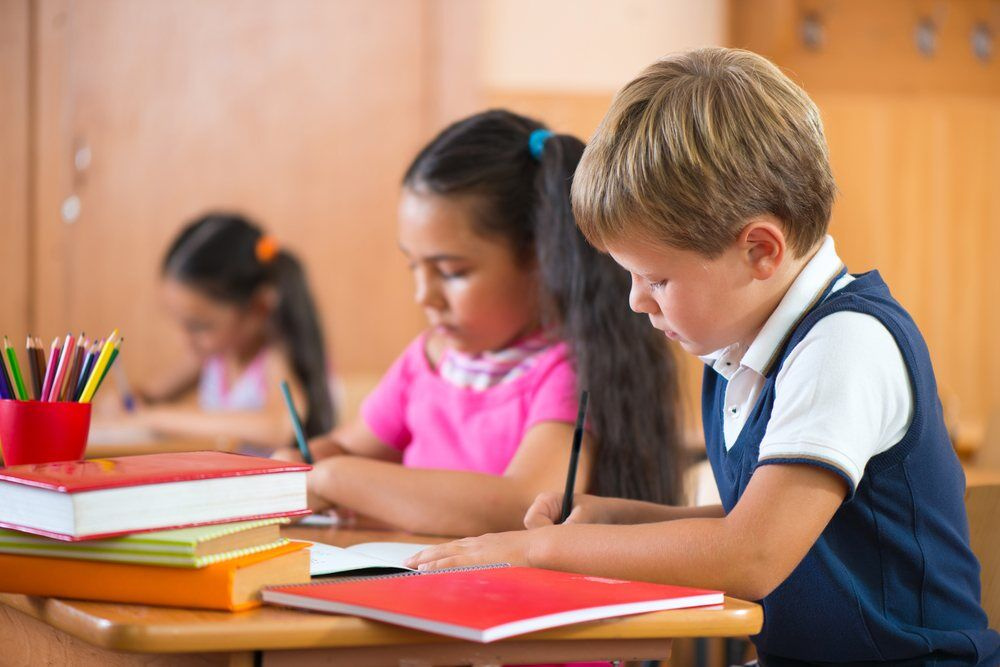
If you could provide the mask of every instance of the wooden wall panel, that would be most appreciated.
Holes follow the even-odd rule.
[[[0,0],[0,107],[0,222],[0,285],[0,334],[23,342],[29,318],[28,279],[30,261],[29,238],[29,153],[30,9],[28,0]]]
[[[867,95],[823,93],[815,95],[824,113],[834,170],[840,190],[832,229],[843,257],[854,271],[875,267],[881,271],[898,299],[910,310],[927,340],[934,361],[941,395],[952,416],[972,427],[985,419],[988,410],[1000,405],[1000,356],[991,340],[999,323],[995,301],[1000,282],[990,266],[1000,247],[1000,194],[995,191],[995,175],[1000,171],[1000,101],[992,98],[935,99],[884,99]]]
[[[140,376],[168,364],[182,341],[158,306],[157,273],[161,255],[183,221],[211,207],[240,209],[263,221],[307,265],[338,371],[343,375],[380,373],[424,323],[412,301],[410,279],[396,245],[395,214],[399,180],[409,159],[450,112],[437,98],[434,85],[463,86],[464,69],[448,69],[434,54],[432,40],[442,37],[445,1],[304,0],[292,3],[264,1],[40,0],[37,30],[40,39],[37,180],[37,290],[42,305],[35,325],[48,337],[71,327],[101,334],[118,325],[128,339],[130,372]],[[70,194],[80,197],[81,214],[72,225],[60,220],[60,205]],[[74,167],[74,154],[88,148],[92,157],[86,169]]]
[[[996,174],[1000,172],[1000,66],[995,41],[998,4],[982,0],[937,1],[892,0],[876,3],[854,0],[832,3],[779,0],[745,0],[730,3],[731,43],[769,56],[812,95],[822,112],[839,191],[831,228],[842,256],[853,272],[878,267],[901,303],[911,312],[928,342],[948,417],[959,438],[972,446],[981,435],[986,415],[1000,407],[1000,353],[992,342],[1000,320],[995,302],[1000,280],[991,263],[1000,251],[1000,191],[996,187]],[[969,41],[975,25],[993,26],[993,57],[982,61],[974,55]],[[936,26],[936,48],[930,56],[919,52],[914,40],[917,21],[929,18]],[[801,38],[803,17],[810,13],[818,18],[824,36],[818,48],[806,47]]]
[[[878,267],[903,305],[910,310],[928,341],[949,419],[963,441],[979,438],[986,415],[1000,406],[1000,350],[992,342],[1000,323],[1000,312],[995,303],[1000,281],[991,264],[1000,251],[1000,193],[995,179],[1000,170],[1000,63],[996,57],[986,64],[973,58],[968,43],[970,28],[983,17],[996,19],[985,2],[879,2],[798,3],[782,0],[741,0],[730,4],[732,43],[768,55],[807,89],[822,111],[839,191],[831,228],[841,254],[853,272]],[[611,95],[490,89],[487,100],[543,119],[556,129],[588,138],[606,111]],[[938,53],[930,59],[917,53],[911,39],[915,21],[927,13],[939,23]],[[800,38],[801,16],[810,11],[821,12],[825,47],[816,51],[805,48]],[[701,369],[697,362],[684,354],[686,396],[691,424],[696,422]]]

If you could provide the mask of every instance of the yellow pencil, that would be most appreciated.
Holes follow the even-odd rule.
[[[118,330],[115,329],[104,344],[103,347],[80,397],[79,402],[84,403],[89,403],[93,397],[115,345],[115,340],[118,335]]]

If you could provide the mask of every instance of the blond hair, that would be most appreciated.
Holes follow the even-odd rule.
[[[572,200],[577,222],[585,237],[599,247],[624,238],[640,238],[715,257],[731,244],[750,218],[770,213],[780,220],[791,251],[800,257],[821,240],[827,230],[835,189],[819,112],[807,94],[765,58],[747,51],[721,48],[705,48],[665,58],[648,67],[618,93],[585,152],[574,177]]]

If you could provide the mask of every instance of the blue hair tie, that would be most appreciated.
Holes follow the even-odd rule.
[[[545,129],[536,129],[530,133],[528,144],[530,152],[532,156],[535,160],[540,160],[541,158],[545,143],[549,137],[553,135],[552,131]]]

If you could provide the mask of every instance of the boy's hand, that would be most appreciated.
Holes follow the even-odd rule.
[[[573,507],[565,523],[595,523],[606,524],[615,522],[612,511],[613,499],[583,494],[573,494]],[[531,529],[555,524],[561,516],[564,493],[545,492],[538,495],[524,517],[524,524],[526,528]]]
[[[465,566],[500,563],[508,563],[515,566],[531,566],[530,552],[532,544],[539,536],[539,531],[513,531],[468,538],[430,547],[416,554],[406,561],[405,565],[422,571]]]

